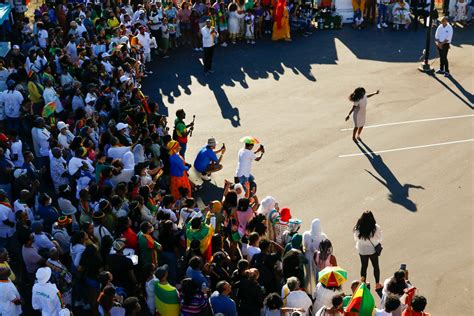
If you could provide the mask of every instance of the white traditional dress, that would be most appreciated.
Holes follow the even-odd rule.
[[[315,251],[319,249],[319,245],[321,241],[327,239],[326,234],[322,232],[320,220],[317,218],[312,221],[312,222],[310,231],[305,231],[303,234],[303,242],[305,255],[307,259],[306,270],[306,275],[307,275],[305,288],[307,293],[311,294],[315,291],[315,287],[317,283],[317,269],[313,258]]]

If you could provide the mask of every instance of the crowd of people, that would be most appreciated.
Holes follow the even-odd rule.
[[[11,31],[12,49],[0,64],[0,315],[63,315],[89,313],[93,315],[297,315],[360,315],[351,309],[352,293],[343,294],[341,284],[320,283],[319,272],[338,265],[330,239],[323,233],[319,219],[312,220],[310,231],[301,232],[302,221],[293,217],[289,208],[280,207],[273,197],[258,198],[256,181],[251,172],[253,162],[261,160],[266,150],[254,137],[243,137],[234,180],[225,182],[222,199],[199,205],[193,197],[200,184],[190,180],[189,174],[194,170],[204,182],[221,169],[226,148],[212,137],[192,160],[186,160],[187,144],[195,126],[183,110],[178,110],[173,124],[168,125],[168,118],[160,114],[157,104],[142,93],[141,80],[152,73],[147,67],[154,53],[164,57],[181,44],[201,51],[203,27],[217,28],[220,35],[216,41],[223,46],[243,39],[251,45],[257,38],[271,34],[273,39],[290,40],[290,26],[309,35],[313,12],[312,5],[288,4],[284,1],[187,3],[124,0],[120,1],[49,1],[36,12],[33,22],[17,9]],[[366,286],[369,260],[374,267],[375,291],[383,299],[377,315],[425,315],[426,298],[415,294],[405,266],[381,284],[378,260],[382,238],[381,231],[371,212],[365,212],[354,227],[354,235],[361,262],[360,279],[352,282],[353,293]]]

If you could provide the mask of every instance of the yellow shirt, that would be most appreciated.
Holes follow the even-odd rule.
[[[8,263],[9,262],[2,262],[4,263],[0,263],[0,268],[9,268],[11,272],[9,278],[10,281],[14,282],[16,279],[16,277],[14,273],[11,269]]]

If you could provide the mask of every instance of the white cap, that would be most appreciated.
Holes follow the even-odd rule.
[[[17,45],[13,45],[12,49],[13,48],[14,49],[18,49],[19,51],[20,47]]]
[[[122,75],[120,78],[120,82],[123,83],[130,80],[130,79],[131,78],[126,75]]]
[[[129,127],[129,125],[125,123],[120,122],[120,124],[119,122],[116,126],[116,128],[119,132],[121,130]]]
[[[62,121],[59,121],[57,124],[57,129],[60,131],[65,128],[68,128],[69,126],[69,125]]]
[[[39,268],[36,273],[36,278],[38,282],[38,283],[43,284],[47,283],[49,280],[51,276],[51,270],[49,267],[45,267],[43,268]]]
[[[95,100],[97,99],[93,96],[89,94],[88,94],[85,99],[85,103],[87,104],[93,102],[97,101]]]
[[[70,316],[71,314],[70,310],[66,308],[62,309],[59,312],[59,316]]]
[[[104,58],[112,56],[108,53],[106,52],[105,52],[101,55],[103,59]]]
[[[26,174],[27,172],[27,170],[25,169],[16,169],[14,172],[14,178],[18,178]]]

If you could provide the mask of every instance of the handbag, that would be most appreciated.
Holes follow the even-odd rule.
[[[370,240],[369,238],[369,242],[371,243],[375,250],[375,254],[376,252],[377,256],[380,256],[382,252],[383,248],[382,244],[380,242],[376,245],[373,244]]]

